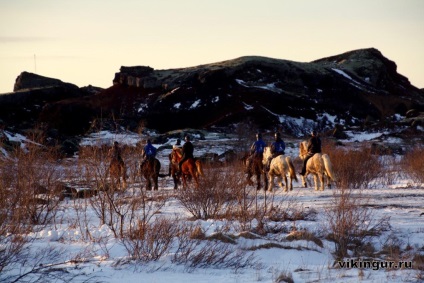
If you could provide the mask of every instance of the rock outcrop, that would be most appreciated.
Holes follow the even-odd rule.
[[[65,83],[58,79],[41,76],[33,73],[26,72],[22,72],[16,79],[14,86],[14,92],[33,89],[51,87],[63,87],[77,89],[79,88],[75,85],[70,83]]]

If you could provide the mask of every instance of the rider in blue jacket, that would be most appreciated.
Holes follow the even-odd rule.
[[[143,160],[141,165],[142,165],[148,160],[153,160],[156,156],[157,151],[156,147],[153,146],[150,139],[148,139],[146,144],[143,149]]]
[[[270,166],[272,159],[280,155],[284,155],[285,153],[285,144],[281,137],[281,134],[278,132],[276,132],[274,136],[275,137],[275,141],[272,143],[270,148],[271,156],[268,158],[267,163],[266,170],[269,171]]]
[[[251,146],[250,151],[250,155],[246,160],[246,169],[248,172],[252,163],[252,159],[254,158],[258,158],[262,159],[264,150],[265,146],[266,148],[266,144],[262,139],[262,135],[261,133],[257,133],[256,136],[256,140]]]
[[[266,144],[262,139],[262,135],[261,133],[257,133],[256,136],[256,140],[252,145],[250,150],[251,156],[260,157],[262,158],[264,150],[265,146],[266,148]]]

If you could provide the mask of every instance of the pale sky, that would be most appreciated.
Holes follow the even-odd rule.
[[[399,73],[406,76],[415,87],[424,88],[424,0],[209,0],[0,0],[0,93],[12,92],[15,79],[22,71],[26,71],[72,83],[80,87],[90,85],[106,88],[111,86],[114,75],[123,66],[145,65],[157,69],[169,69],[187,67],[233,59],[241,56],[254,55],[303,62],[307,62],[357,49],[374,47],[381,51],[383,55],[397,64]]]

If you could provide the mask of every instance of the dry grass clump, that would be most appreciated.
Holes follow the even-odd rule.
[[[285,238],[290,241],[300,240],[304,240],[313,242],[318,246],[322,248],[323,246],[323,242],[316,236],[312,233],[305,230],[295,230],[297,231],[293,231]]]

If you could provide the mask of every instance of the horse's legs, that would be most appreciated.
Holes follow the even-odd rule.
[[[152,190],[151,183],[151,181],[150,176],[146,175],[145,178],[146,176],[146,190]]]
[[[261,188],[261,173],[259,172],[256,173],[257,185],[257,190],[260,190]]]
[[[186,189],[187,187],[187,183],[185,174],[181,173],[181,176],[183,185],[183,189]]]
[[[312,174],[314,175],[313,178],[314,176],[314,181],[315,191],[318,191],[319,189],[318,184],[319,178],[318,180],[318,175],[316,174]]]
[[[289,184],[288,182],[289,190],[290,191],[294,190],[293,189],[292,179],[290,175],[288,178],[288,179]]]
[[[176,174],[173,173],[172,176],[174,183],[174,190],[177,190],[178,188],[178,180]]]
[[[155,175],[154,178],[154,190],[158,190],[158,175]]]
[[[324,173],[320,174],[321,187],[320,190],[323,191],[324,191],[325,186]]]
[[[197,169],[195,165],[194,167],[191,167],[190,170],[190,174],[194,179],[196,186],[196,188],[199,188],[199,181],[197,173]]]
[[[301,175],[302,183],[305,188],[307,188],[306,173],[305,175]]]
[[[288,180],[286,175],[285,173],[283,177],[284,179],[285,185],[284,192],[288,192],[286,191],[291,190],[291,187],[289,187]]]
[[[174,190],[177,190],[178,189],[178,185],[179,181],[176,171],[177,173],[177,169],[176,166],[172,164],[171,166],[170,164],[170,172],[171,172],[170,174],[172,177],[174,184]]]
[[[325,175],[326,182],[329,190],[330,188],[331,190],[331,180],[329,176],[327,175]]]
[[[125,164],[120,164],[120,174],[119,174],[120,176],[118,176],[118,180],[120,180],[120,177],[122,177],[122,189],[126,189],[127,188],[126,173],[126,169]]]
[[[274,185],[274,176],[272,170],[269,170],[267,176],[268,174],[267,178],[268,176],[268,186],[264,189],[269,189],[267,190],[271,191]]]

